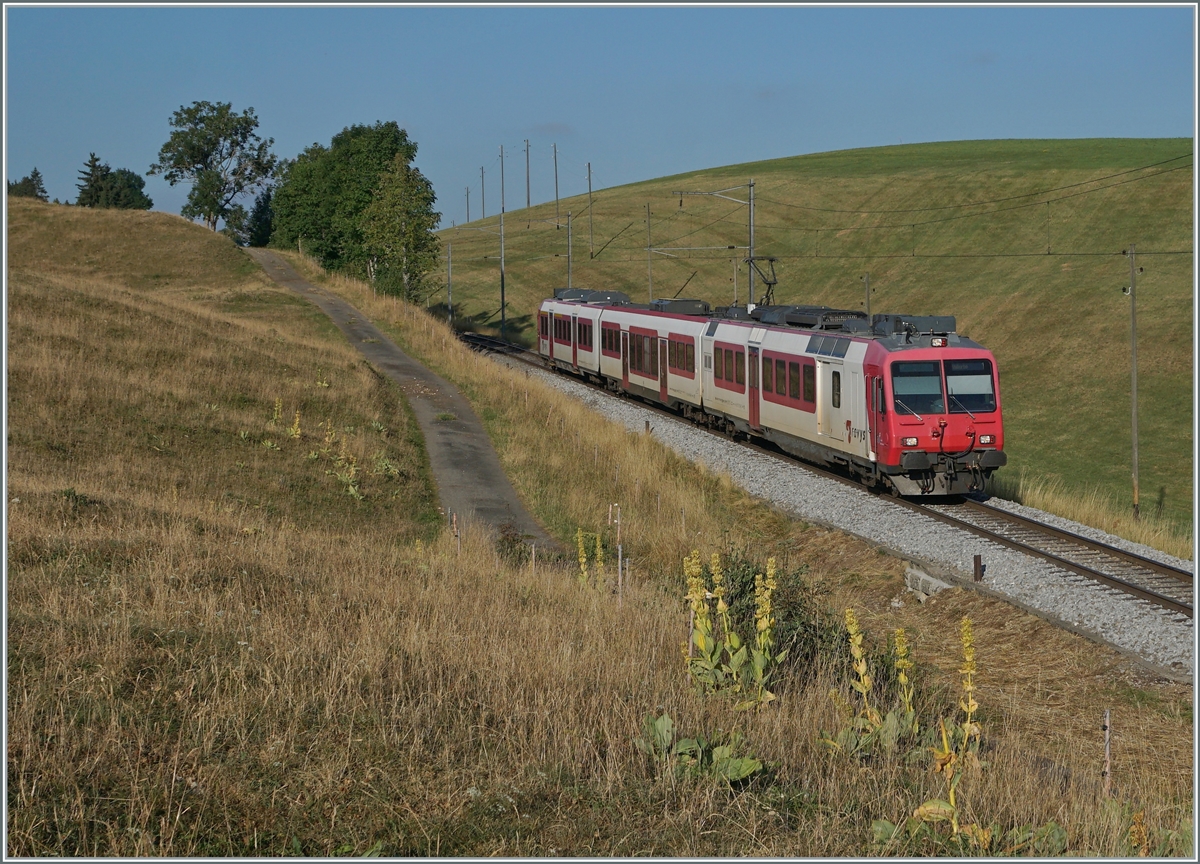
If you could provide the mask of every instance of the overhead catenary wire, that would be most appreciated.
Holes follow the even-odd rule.
[[[985,217],[1001,213],[1024,209],[1093,194],[1109,189],[1192,167],[1188,165],[1168,169],[1148,175],[1105,185],[1097,188],[1046,199],[975,213],[957,215],[925,220],[860,226],[850,225],[807,226],[767,225],[758,225],[760,229],[769,230],[815,232],[878,230],[892,228],[901,229]],[[868,211],[839,211],[837,212],[864,213]],[[726,215],[720,221],[730,221]],[[905,211],[877,211],[880,213]]]
[[[1193,152],[1170,159],[1088,180],[1001,198],[950,205],[941,205],[933,207],[869,210],[826,208],[821,208],[769,200],[759,196],[758,201],[786,207],[811,211],[863,215],[881,215],[899,213],[931,212],[949,209],[960,209],[964,207],[981,206],[1048,194],[1054,192],[1092,184],[1161,166],[1186,158],[1192,158]],[[783,188],[783,184],[778,184],[774,189]],[[1181,169],[1193,166],[1176,166]]]

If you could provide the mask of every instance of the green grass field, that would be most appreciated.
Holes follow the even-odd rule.
[[[505,214],[505,250],[509,335],[531,341],[534,311],[542,298],[567,283],[567,212],[572,212],[572,284],[576,287],[619,289],[641,302],[651,295],[694,297],[725,305],[735,300],[734,273],[748,240],[748,207],[720,198],[676,195],[680,191],[716,191],[755,180],[756,254],[777,257],[775,301],[862,308],[864,273],[870,272],[873,311],[957,315],[959,330],[993,349],[1000,365],[1008,434],[1008,479],[1058,480],[1069,497],[1097,491],[1119,512],[1131,505],[1129,302],[1120,289],[1129,283],[1129,260],[1120,253],[1134,243],[1143,272],[1138,278],[1140,484],[1142,511],[1186,533],[1192,517],[1192,142],[1186,138],[948,142],[833,152],[712,169],[595,192],[590,227],[587,195],[562,200],[560,227],[554,225],[554,202]],[[441,231],[443,246],[452,246],[455,313],[459,326],[495,332],[499,322],[498,216]],[[655,250],[648,275],[645,206],[651,209],[650,241]],[[746,300],[746,264],[739,265],[736,298]],[[745,200],[747,188],[725,193]],[[443,290],[430,303],[446,302]]]

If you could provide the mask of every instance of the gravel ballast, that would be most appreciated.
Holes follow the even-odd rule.
[[[1176,678],[1194,673],[1195,637],[1192,619],[1108,588],[1039,560],[897,506],[861,489],[818,476],[800,466],[741,447],[687,423],[548,371],[528,371],[631,431],[641,432],[649,420],[652,435],[681,455],[717,473],[725,473],[740,487],[797,518],[837,528],[958,579],[969,588],[975,554],[981,555],[986,567],[982,588],[1076,632],[1111,645]],[[991,504],[1192,571],[1192,563],[1031,508],[993,498]]]

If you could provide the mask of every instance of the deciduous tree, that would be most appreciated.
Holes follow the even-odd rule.
[[[234,202],[240,197],[252,193],[267,183],[276,166],[276,158],[270,151],[274,139],[261,140],[256,131],[259,121],[251,107],[239,114],[232,110],[231,103],[212,103],[198,100],[189,107],[182,107],[171,116],[170,125],[175,129],[160,151],[158,161],[150,167],[149,174],[161,174],[172,185],[185,181],[193,183],[187,203],[180,212],[187,218],[199,218],[215,232],[219,221],[236,214]]]
[[[273,245],[300,249],[321,261],[324,266],[365,275],[369,256],[363,244],[362,213],[371,203],[382,174],[389,170],[398,154],[408,163],[416,156],[417,146],[394,121],[347,127],[334,137],[329,148],[315,143],[283,166],[272,201],[274,220]]]
[[[422,293],[428,275],[438,263],[439,243],[434,231],[442,215],[433,209],[436,199],[431,182],[401,154],[396,154],[389,170],[381,176],[372,201],[363,211],[362,228],[364,247],[369,256],[369,274],[388,293],[397,292],[410,301]]]

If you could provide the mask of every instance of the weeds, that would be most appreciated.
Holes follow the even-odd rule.
[[[657,778],[672,777],[677,779],[687,776],[711,776],[720,778],[732,785],[748,779],[763,771],[763,762],[749,755],[739,755],[745,740],[737,730],[727,735],[719,732],[711,743],[702,736],[677,739],[674,722],[668,713],[657,716],[648,713],[643,720],[643,737],[633,740],[637,749],[650,757]]]
[[[755,641],[747,645],[732,627],[725,592],[724,576],[718,555],[714,553],[709,570],[713,586],[710,592],[706,587],[699,552],[694,550],[684,561],[684,571],[688,587],[687,598],[691,612],[691,633],[686,668],[701,693],[734,699],[736,710],[761,708],[777,698],[768,687],[772,674],[787,657],[787,650],[774,653],[773,629],[776,622],[772,614],[771,598],[776,586],[774,558],[767,560],[767,576],[755,575]],[[719,634],[715,630],[708,599],[716,599],[721,628]]]

